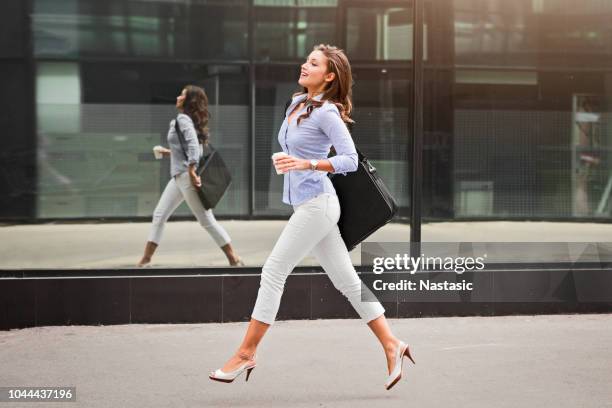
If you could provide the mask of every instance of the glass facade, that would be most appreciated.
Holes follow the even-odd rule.
[[[170,120],[175,116],[174,98],[184,84],[193,83],[205,87],[211,103],[210,114],[211,144],[223,151],[226,159],[232,162],[233,182],[230,190],[217,211],[218,214],[243,214],[248,212],[248,74],[244,65],[149,62],[46,62],[36,63],[38,146],[38,178],[37,209],[39,218],[120,217],[150,216],[169,177],[169,163],[156,161],[151,154],[151,147],[158,144],[165,145]],[[185,205],[177,214],[190,214]]]
[[[276,140],[286,100],[296,91],[300,63],[316,43],[333,43],[347,50],[354,71],[354,139],[363,152],[370,157],[400,204],[399,222],[410,220],[413,114],[413,3],[408,0],[203,0],[183,2],[159,0],[35,0],[28,2],[12,0],[2,3],[0,54],[4,130],[24,137],[9,139],[1,160],[2,219],[149,218],[169,175],[167,165],[154,160],[150,147],[164,142],[170,120],[175,116],[174,99],[186,83],[204,86],[210,99],[212,142],[232,164],[234,183],[215,213],[229,217],[286,217],[291,209],[281,203],[282,179],[273,174],[269,156],[280,148]],[[423,0],[424,125],[422,217],[424,221],[541,219],[612,219],[612,153],[612,3],[604,0],[565,1],[558,0]],[[178,213],[189,214],[185,206]]]
[[[488,218],[505,219],[544,219],[611,218],[610,189],[612,185],[611,146],[612,48],[612,3],[604,1],[567,2],[556,0],[522,0],[510,2],[498,0],[433,0],[425,3],[425,27],[430,30],[429,58],[425,60],[425,87],[424,214],[436,219]]]
[[[247,59],[247,36],[245,32],[248,16],[248,0],[220,0],[189,2],[120,0],[99,1],[92,0],[34,0],[31,16],[35,57],[132,59],[147,58],[168,58],[192,60],[205,59]]]

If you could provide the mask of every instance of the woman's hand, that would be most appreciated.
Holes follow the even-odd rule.
[[[283,173],[293,170],[306,170],[310,169],[310,161],[305,159],[301,159],[291,156],[285,156],[275,161],[276,167]]]
[[[200,188],[202,184],[201,183],[201,179],[200,177],[196,175],[194,176],[190,175],[191,182],[194,187],[199,188]]]
[[[200,176],[199,176],[194,172],[190,171],[189,174],[192,185],[197,188],[201,187],[201,185],[202,185]]]
[[[166,148],[162,148],[164,149],[159,151],[161,152],[163,156],[167,156],[167,157],[171,155],[171,150]]]
[[[201,187],[202,183],[201,182],[201,178],[197,175],[196,170],[196,163],[190,163],[188,168],[188,172],[191,182],[192,185],[197,188]]]

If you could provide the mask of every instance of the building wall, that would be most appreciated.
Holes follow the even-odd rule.
[[[10,0],[1,3],[0,47],[2,126],[0,219],[149,217],[169,177],[167,163],[154,160],[150,148],[164,142],[170,120],[175,116],[174,99],[186,83],[204,86],[210,99],[212,142],[232,165],[234,183],[215,213],[222,216],[286,217],[291,209],[280,202],[282,180],[271,171],[270,155],[281,148],[276,141],[286,99],[296,90],[300,64],[315,43],[333,43],[346,49],[354,72],[354,140],[375,164],[401,205],[400,219],[410,215],[410,147],[412,135],[412,1],[300,0],[216,0],[191,2],[127,0]],[[612,3],[604,1],[524,0],[423,0],[425,4],[423,216],[425,220],[484,219],[611,219],[610,191],[612,187],[610,105],[612,86]],[[184,206],[177,213],[188,214]]]

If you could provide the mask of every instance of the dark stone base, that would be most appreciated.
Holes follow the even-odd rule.
[[[253,308],[259,285],[260,268],[222,269],[209,269],[153,270],[63,271],[0,271],[0,329],[55,325],[99,325],[141,323],[191,323],[247,321]],[[460,275],[475,282],[487,282],[479,296],[476,291],[468,295],[457,295],[438,301],[432,298],[402,296],[408,301],[382,301],[387,317],[394,318],[446,316],[577,313],[612,313],[612,273],[608,271],[557,270],[479,272],[477,276]],[[358,318],[347,299],[333,286],[328,277],[318,268],[297,268],[288,279],[278,315],[278,320],[299,319]],[[422,276],[438,280],[440,274],[430,273]]]

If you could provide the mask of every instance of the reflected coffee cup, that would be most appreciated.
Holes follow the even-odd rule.
[[[153,153],[155,157],[155,159],[162,159],[163,156],[162,151],[165,149],[161,146],[157,145],[158,146],[153,147]]]
[[[286,153],[282,152],[277,152],[272,155],[272,159],[276,172],[277,175],[283,174],[283,172],[279,170],[276,164],[276,161],[284,157],[288,157],[288,155]]]

